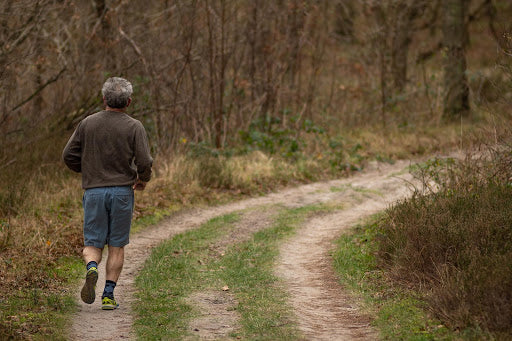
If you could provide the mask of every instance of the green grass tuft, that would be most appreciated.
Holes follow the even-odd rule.
[[[29,291],[25,290],[19,290],[11,296],[9,300],[0,301],[0,339],[8,339],[13,338],[37,340],[67,340],[66,333],[70,320],[77,308],[74,292],[66,289],[70,287],[74,287],[83,274],[83,263],[78,257],[61,257],[54,266],[48,266],[47,275],[52,278],[62,280],[63,284],[61,289],[46,290],[35,288]]]

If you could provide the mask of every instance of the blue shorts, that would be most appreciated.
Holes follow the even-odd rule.
[[[134,205],[134,193],[131,186],[120,186],[116,187],[102,187],[87,189],[84,194],[83,198],[84,218],[84,246],[93,246],[101,249],[106,245],[117,247],[122,247],[128,244]]]

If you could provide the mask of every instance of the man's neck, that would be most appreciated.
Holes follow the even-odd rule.
[[[105,110],[108,111],[122,112],[124,113],[126,109],[127,108],[114,108],[110,107],[107,105]]]

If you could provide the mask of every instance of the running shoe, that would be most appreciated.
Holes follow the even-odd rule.
[[[114,298],[104,297],[102,299],[102,310],[113,310],[119,307],[119,305]]]
[[[95,301],[95,291],[96,285],[98,278],[98,271],[96,267],[91,267],[87,272],[86,276],[85,283],[81,291],[81,297],[84,303],[91,304]]]

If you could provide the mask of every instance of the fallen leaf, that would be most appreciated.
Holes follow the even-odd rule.
[[[224,291],[228,291],[229,289],[229,288],[227,285],[223,287],[222,290]]]

